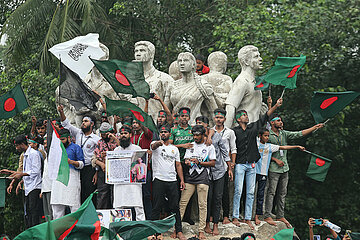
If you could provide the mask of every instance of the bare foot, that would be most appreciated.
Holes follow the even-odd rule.
[[[255,228],[251,222],[251,220],[245,220],[245,223],[249,225],[247,226],[249,226],[251,230],[254,230]]]
[[[289,228],[291,227],[291,224],[283,217],[276,220],[279,221],[280,221],[285,223],[288,229]]]
[[[209,220],[210,220],[211,223],[213,221],[213,217],[211,215]]]
[[[206,233],[211,234],[213,233],[210,227],[210,223],[208,222],[206,222],[206,228],[205,226],[204,230]]]
[[[219,235],[219,233],[218,224],[214,224],[213,227],[212,235],[214,236]]]
[[[182,232],[178,232],[177,234],[177,238],[180,240],[186,240],[186,238],[183,234]]]
[[[178,236],[177,235],[175,229],[174,232],[169,236],[174,239]]]
[[[231,222],[228,217],[224,217],[223,222],[221,223],[226,224],[232,223]]]
[[[199,239],[206,239],[206,237],[204,233],[205,232],[199,232]]]
[[[260,225],[261,221],[259,219],[258,215],[255,215],[255,223],[256,225]]]
[[[238,219],[234,218],[232,222],[233,224],[240,227],[240,223]]]
[[[277,225],[275,221],[270,217],[266,218],[265,217],[264,221],[271,225],[276,226]]]

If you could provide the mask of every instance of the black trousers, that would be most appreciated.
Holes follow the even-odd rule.
[[[263,215],[263,211],[264,195],[267,180],[267,176],[258,174],[256,174],[256,181],[258,184],[256,199],[256,215]]]
[[[152,220],[158,220],[160,216],[161,211],[164,206],[165,202],[165,195],[168,199],[168,206],[171,213],[175,213],[176,214],[176,218],[175,229],[176,233],[181,232],[182,232],[181,218],[179,210],[179,195],[177,189],[179,188],[178,185],[177,181],[170,182],[164,181],[158,180],[160,179],[155,179],[153,182],[153,203],[152,216]]]
[[[25,204],[26,214],[25,218],[26,222],[26,227],[29,228],[34,226],[38,224],[40,224],[41,220],[42,212],[42,199],[41,201],[39,194],[40,196],[41,189],[34,189],[26,196],[25,197]]]
[[[84,168],[80,170],[81,188],[81,204],[89,197],[91,193],[92,193],[96,190],[97,186],[93,184],[92,180],[95,173],[95,169],[90,165],[86,165],[88,166],[84,166]],[[96,198],[95,197],[92,199],[94,206],[97,206],[96,202]]]
[[[224,176],[217,180],[211,180],[210,182],[207,201],[207,217],[206,221],[210,223],[210,216],[214,217],[213,218],[213,222],[214,224],[218,224],[220,216],[220,210],[221,212],[223,194],[225,177],[227,174],[226,172]]]
[[[227,217],[229,218],[230,207],[229,192],[229,177],[227,172],[224,177],[224,183],[222,199],[223,217]]]
[[[105,183],[105,173],[104,173],[101,168],[98,172],[98,176],[97,187],[98,191],[97,198],[97,209],[112,209],[112,200],[113,188],[112,190],[113,185],[112,185]]]
[[[142,185],[143,203],[144,208],[145,216],[147,220],[151,219],[152,214],[152,210],[151,193],[152,173],[152,171],[151,170],[147,170],[146,183]]]

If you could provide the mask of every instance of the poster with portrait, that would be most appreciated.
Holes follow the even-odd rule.
[[[131,209],[101,209],[97,210],[96,210],[98,217],[100,221],[100,225],[104,227],[109,228],[110,223],[114,222],[125,221],[132,221],[132,214]]]
[[[146,183],[146,179],[148,159],[147,150],[130,151],[126,150],[124,151],[108,151],[106,158],[106,183],[111,184],[129,184],[127,183],[141,184]]]

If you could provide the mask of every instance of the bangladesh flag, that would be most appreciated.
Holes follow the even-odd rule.
[[[292,240],[293,238],[294,232],[294,228],[290,229],[283,229],[281,230],[272,237],[271,240]]]
[[[328,170],[330,167],[332,160],[326,158],[316,154],[309,152],[308,153],[312,154],[306,175],[311,178],[317,181],[324,182],[325,179],[327,174]]]
[[[53,231],[56,239],[61,240],[66,239],[73,240],[78,239],[82,239],[95,240],[99,239],[100,231],[101,228],[99,219],[97,215],[96,210],[92,202],[93,193],[84,201],[84,202],[79,209],[75,212],[58,219],[43,223],[28,229],[17,236],[14,240],[24,240],[33,239],[37,240],[48,239],[48,237],[54,235],[49,231]]]
[[[285,88],[294,89],[296,88],[296,84],[297,74],[298,72],[302,67],[305,63],[306,59],[306,56],[302,55],[299,57],[278,57],[275,63],[275,66],[270,69],[266,74],[265,77],[265,81],[272,84],[285,86]]]
[[[143,66],[141,62],[129,62],[113,59],[115,60],[105,60],[103,61],[91,59],[95,65],[95,66],[110,84],[117,93],[132,94],[133,97],[143,97],[146,99],[150,99],[150,88],[144,77]]]
[[[4,177],[0,178],[0,208],[5,207],[5,203],[6,189],[6,179],[7,178]]]
[[[68,162],[68,156],[65,147],[61,141],[58,133],[55,129],[51,121],[47,121],[51,126],[51,131],[48,131],[47,139],[50,144],[48,147],[49,150],[48,155],[48,174],[50,179],[55,180],[55,179],[60,182],[67,186],[68,185],[70,170]]]
[[[20,83],[19,83],[12,89],[0,97],[0,119],[5,119],[10,118],[21,112],[26,109],[29,105]]]
[[[256,81],[255,85],[254,90],[264,90],[268,89],[269,85],[269,83],[265,82],[265,75],[257,77],[256,77],[255,81]]]
[[[319,123],[333,117],[354,100],[360,95],[360,92],[348,91],[346,92],[314,92],[314,95],[311,101],[310,108],[312,114],[316,123]]]
[[[116,222],[110,223],[109,227],[111,231],[118,233],[124,240],[137,239],[143,239],[156,233],[162,233],[167,231],[174,226],[175,222],[175,214],[174,214],[164,219],[152,221],[147,220],[145,221],[126,221]]]
[[[151,116],[150,116],[141,109],[135,105],[127,101],[119,100],[112,100],[108,98],[105,95],[107,114],[110,115],[117,115],[123,117],[128,116],[132,116],[134,120],[138,121],[140,123],[148,128],[153,132],[157,132],[158,131],[156,126]]]

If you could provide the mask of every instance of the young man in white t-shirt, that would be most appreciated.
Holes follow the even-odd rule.
[[[294,149],[305,150],[305,148],[301,146],[295,145],[297,146],[281,146],[268,143],[269,137],[269,130],[265,128],[259,129],[259,138],[257,142],[259,152],[261,157],[257,163],[255,167],[256,173],[256,181],[258,184],[256,199],[256,207],[255,224],[258,225],[260,224],[259,215],[263,215],[263,211],[264,193],[267,179],[268,171],[272,156],[272,153],[276,152],[280,150],[289,150]]]
[[[195,125],[192,129],[192,133],[195,141],[192,148],[186,149],[185,156],[184,155],[185,162],[184,179],[187,187],[183,190],[180,201],[180,213],[183,218],[185,211],[186,207],[191,197],[194,193],[196,189],[198,196],[199,214],[199,239],[206,239],[204,232],[204,229],[206,225],[207,205],[207,199],[210,180],[209,173],[210,175],[210,167],[214,167],[216,162],[216,154],[214,146],[205,144],[205,130],[204,126],[200,125]]]
[[[160,141],[153,141],[150,146],[152,151],[153,188],[153,199],[152,220],[159,220],[161,210],[165,203],[165,195],[168,199],[169,211],[176,214],[175,232],[177,237],[182,240],[186,239],[182,232],[181,219],[179,209],[179,191],[175,190],[178,188],[177,177],[177,173],[180,180],[180,188],[182,191],[185,187],[182,166],[180,162],[180,156],[178,148],[171,144],[169,140],[171,133],[171,131],[169,127],[165,125],[160,127]]]

